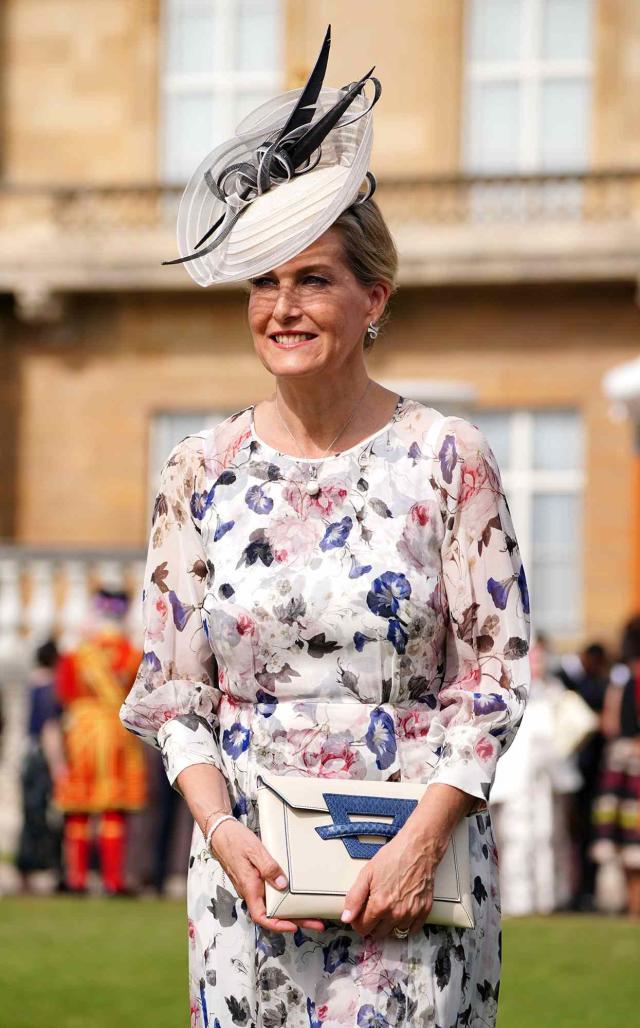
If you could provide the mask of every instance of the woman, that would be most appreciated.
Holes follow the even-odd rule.
[[[623,631],[621,663],[614,667],[605,700],[605,733],[609,736],[598,792],[594,802],[593,815],[596,839],[592,847],[592,856],[597,863],[605,864],[618,858],[624,870],[627,892],[627,910],[630,920],[640,919],[640,617],[635,616],[627,623]]]
[[[362,95],[365,79],[340,91],[321,88],[329,35],[306,88],[274,101],[277,117],[263,106],[233,144],[213,152],[188,185],[178,219],[182,261],[200,283],[250,276],[249,322],[258,358],[275,378],[274,396],[236,412],[210,431],[188,437],[174,449],[163,471],[147,565],[145,659],[121,714],[125,726],[161,748],[169,780],[182,792],[195,818],[188,887],[192,1026],[328,1026],[494,1024],[499,987],[500,929],[496,851],[486,804],[497,759],[513,738],[527,698],[529,622],[526,582],[495,458],[478,428],[384,388],[368,376],[364,355],[379,327],[396,280],[396,251],[370,191],[358,196],[371,146],[370,110]],[[261,844],[255,780],[261,770],[332,778],[429,781],[429,789],[401,831],[367,862],[347,896],[341,921],[282,920],[265,916],[264,881],[285,888],[285,872]],[[475,810],[470,826],[476,928],[448,929],[423,923],[431,907],[433,875],[458,819]],[[224,810],[233,815],[218,824],[206,850],[206,832]],[[233,174],[220,167],[220,155],[236,164]],[[195,255],[186,242],[198,238]]]

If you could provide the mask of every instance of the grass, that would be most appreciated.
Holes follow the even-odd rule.
[[[140,901],[58,898],[0,899],[0,1023],[20,1028],[186,1028],[189,1024],[186,988],[186,920],[183,901]],[[637,1022],[637,979],[640,973],[640,928],[617,918],[590,916],[565,916],[504,921],[504,966],[498,1028],[624,1028]]]

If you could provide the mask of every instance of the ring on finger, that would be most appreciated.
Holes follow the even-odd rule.
[[[393,934],[398,938],[402,939],[407,938],[410,933],[410,928],[402,928],[397,925],[393,929]]]

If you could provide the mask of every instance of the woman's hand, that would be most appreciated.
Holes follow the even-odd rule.
[[[396,837],[387,842],[364,866],[345,898],[345,910],[350,912],[349,922],[361,935],[370,935],[375,939],[381,939],[391,934],[393,927],[398,926],[412,932],[420,929],[430,912],[433,900],[433,886],[435,867],[432,860],[411,837],[403,837],[399,832]]]
[[[286,889],[288,884],[284,871],[271,855],[256,834],[238,820],[221,822],[211,837],[211,852],[220,863],[238,893],[246,902],[252,920],[263,927],[277,932],[296,931],[299,926],[323,931],[325,923],[316,919],[304,919],[288,920],[275,917],[270,919],[266,914],[264,881],[269,881],[275,888]]]
[[[452,786],[435,782],[425,793],[401,830],[374,855],[363,868],[345,898],[342,920],[351,924],[359,933],[379,939],[389,936],[395,926],[412,932],[420,929],[431,911],[435,871],[446,851],[451,835],[459,820],[478,804],[477,799]]]
[[[325,923],[315,919],[286,920],[279,918],[267,918],[266,913],[264,883],[266,879],[277,888],[287,888],[288,884],[283,871],[264,846],[258,836],[239,820],[224,820],[215,830],[211,838],[211,852],[220,863],[238,893],[245,900],[251,919],[263,927],[276,931],[295,931],[299,926],[322,930]],[[230,801],[226,779],[218,768],[208,764],[195,764],[188,766],[177,775],[174,783],[185,799],[196,822],[204,835],[206,823],[219,812],[230,812]],[[279,886],[277,879],[282,874],[283,884]]]

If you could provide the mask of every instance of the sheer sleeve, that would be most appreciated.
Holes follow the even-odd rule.
[[[203,605],[207,574],[207,563],[197,516],[199,489],[207,488],[199,481],[204,475],[201,438],[191,435],[175,447],[162,470],[159,490],[155,503],[143,588],[144,652],[134,684],[120,709],[120,719],[127,729],[160,750],[169,782],[174,786],[177,775],[189,765],[207,763],[223,770],[218,741],[217,712],[221,694],[218,687],[216,662],[208,640]]]
[[[459,417],[444,417],[434,445],[432,487],[441,500],[445,531],[442,543],[443,603],[448,609],[444,673],[439,696],[440,705],[428,736],[439,758],[429,783],[447,783],[481,800],[488,800],[498,759],[513,741],[524,712],[530,681],[529,657],[530,621],[528,588],[512,521],[495,456],[480,429]]]

